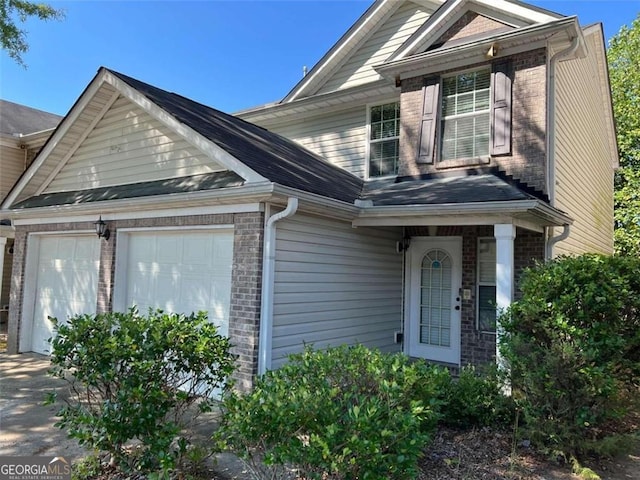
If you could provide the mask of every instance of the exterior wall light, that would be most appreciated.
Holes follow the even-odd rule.
[[[110,236],[110,231],[108,228],[106,223],[102,220],[101,215],[99,219],[99,220],[94,223],[95,228],[97,236],[100,238],[105,238],[103,239],[108,240]]]

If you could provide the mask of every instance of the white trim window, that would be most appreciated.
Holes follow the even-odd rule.
[[[399,149],[400,115],[400,105],[398,101],[384,104],[372,106],[369,111],[369,132],[368,136],[369,146],[368,177],[370,178],[397,175],[398,171]]]
[[[477,327],[479,331],[496,333],[496,246],[495,238],[492,237],[478,238],[477,251],[477,316]]]
[[[484,69],[460,73],[442,78],[442,90],[440,132],[441,134],[440,161],[488,157],[490,149],[491,115],[490,103],[491,71],[488,67]]]

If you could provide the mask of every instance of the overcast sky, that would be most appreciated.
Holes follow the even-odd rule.
[[[226,1],[107,1],[77,0],[48,2],[53,6],[65,10],[66,18],[62,21],[45,22],[29,20],[25,25],[31,50],[23,57],[29,68],[24,69],[2,52],[0,56],[0,98],[61,115],[68,111],[101,65],[230,113],[281,99],[301,78],[304,65],[311,68],[373,2],[368,0]],[[640,0],[572,0],[560,1],[532,0],[531,4],[566,15],[577,15],[582,25],[603,22],[607,40],[618,32],[622,25],[629,25],[640,11]]]

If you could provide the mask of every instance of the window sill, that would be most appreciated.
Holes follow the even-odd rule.
[[[485,165],[490,163],[490,156],[485,156],[487,157],[471,158],[459,159],[439,161],[436,162],[435,167],[438,169],[442,169],[471,166]]]

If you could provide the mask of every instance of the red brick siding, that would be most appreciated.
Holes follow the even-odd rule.
[[[438,39],[434,44],[445,44],[451,41],[457,40],[474,35],[505,27],[506,25],[500,22],[478,14],[472,11],[469,11],[463,15],[460,19],[453,24],[447,32]]]

